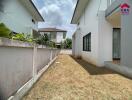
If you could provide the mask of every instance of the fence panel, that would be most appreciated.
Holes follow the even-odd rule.
[[[33,48],[25,48],[9,47],[0,47],[0,100],[4,100],[6,99],[14,93],[20,88],[29,80],[32,78],[33,64]]]
[[[51,50],[49,49],[43,49],[39,48],[37,51],[37,62],[36,60],[37,66],[36,65],[37,69],[37,73],[38,72],[43,68],[45,67],[43,66],[45,66],[50,62]]]

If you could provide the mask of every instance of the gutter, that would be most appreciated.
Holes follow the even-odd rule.
[[[118,9],[119,9],[120,5],[119,4],[116,8],[111,11],[106,15],[104,16],[106,17],[110,16],[112,13]]]
[[[37,31],[40,32],[68,32],[66,31]]]
[[[38,10],[35,5],[32,1],[33,0],[29,0],[29,1],[33,6],[43,21],[46,21],[44,19]]]
[[[76,10],[79,3],[79,0],[77,0],[77,2],[73,15],[71,21],[71,25],[73,20],[73,19],[75,15]]]

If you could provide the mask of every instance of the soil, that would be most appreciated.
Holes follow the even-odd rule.
[[[108,69],[104,68],[100,68],[90,64],[80,59],[76,59],[68,55],[59,55],[59,57],[57,59],[50,67],[42,76],[38,81],[22,100],[132,100],[132,80],[117,73]]]

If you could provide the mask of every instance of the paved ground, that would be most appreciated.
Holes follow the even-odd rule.
[[[40,79],[23,99],[24,100],[132,100],[132,80],[122,76],[116,73],[104,68],[98,68],[92,65],[91,65],[84,61],[76,59],[74,59],[70,56],[66,55],[60,55],[56,61],[43,75]]]

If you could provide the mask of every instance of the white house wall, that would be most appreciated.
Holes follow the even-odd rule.
[[[91,33],[91,52],[82,51],[82,58],[85,60],[94,64],[97,64],[97,58],[98,54],[97,53],[98,47],[97,42],[98,44],[98,26],[97,13],[98,1],[97,4],[95,0],[91,0],[88,5],[80,20],[80,25],[82,37],[89,33],[90,31]],[[81,42],[83,43],[83,39]],[[82,49],[83,51],[83,48]]]
[[[37,28],[38,24],[36,21],[35,25],[32,21],[33,18],[32,17],[26,8],[24,8],[24,7],[20,1],[18,0],[8,0],[8,1],[4,3],[4,11],[2,12],[0,12],[1,13],[0,15],[0,19],[1,17],[0,22],[1,22],[5,23],[10,29],[16,32],[30,33],[32,32],[31,30],[33,29],[38,30]]]
[[[40,32],[41,35],[47,34],[48,35],[51,33],[49,32]]]
[[[112,29],[111,27],[109,28],[110,25],[105,21],[105,15],[101,16],[99,16],[99,12],[101,11],[105,11],[105,10],[107,7],[107,0],[102,0],[100,3],[100,0],[90,0],[90,1],[87,7],[86,7],[84,12],[81,17],[79,21],[78,21],[80,25],[79,24],[80,29],[81,39],[81,57],[85,60],[89,62],[98,66],[102,66],[103,65],[103,61],[109,59],[107,60],[111,59],[112,54],[110,52],[110,54],[106,54],[106,57],[101,58],[101,60],[99,60],[101,56],[102,53],[100,51],[100,43],[102,42],[101,39],[98,38],[101,36],[103,36],[104,33],[106,35],[103,31],[103,28],[102,28],[99,30],[100,27],[98,26],[102,24],[104,27],[106,24],[106,29],[105,31],[108,31],[109,36],[111,35],[112,37],[112,34],[110,34]],[[83,36],[84,36],[89,33],[91,32],[91,52],[83,51]],[[102,17],[103,19],[103,23],[100,21],[99,23],[99,17]],[[108,50],[108,47],[107,49],[103,50],[107,53],[112,49]],[[108,41],[110,42],[113,41],[109,39]],[[104,44],[103,47],[106,45],[108,44]],[[76,46],[76,49],[75,50],[78,48]],[[103,43],[105,41],[104,39]],[[103,33],[102,35],[102,31]],[[76,45],[76,43],[74,44]],[[108,55],[108,59],[107,57]]]
[[[132,23],[132,1],[130,0],[128,2],[128,3],[130,6],[130,13],[127,15],[122,15],[121,18],[121,64],[128,67],[132,69],[132,27],[131,29]]]
[[[76,58],[80,58],[81,57],[82,45],[82,37],[81,39],[82,35],[80,34],[80,30],[76,31],[76,32],[73,37],[73,42],[72,47],[73,45],[72,49],[73,47],[72,51],[72,53]]]
[[[97,49],[99,49],[98,53],[99,55],[98,59],[99,63],[100,66],[104,66],[104,61],[112,61],[112,45],[113,41],[112,43],[113,37],[113,28],[111,24],[105,19],[105,11],[101,11],[98,13],[99,19],[99,24],[98,22],[99,30],[99,39],[98,44],[99,42],[99,48]]]
[[[57,38],[56,36],[57,40],[57,41],[55,42],[60,43],[63,41],[63,32],[57,32]]]

